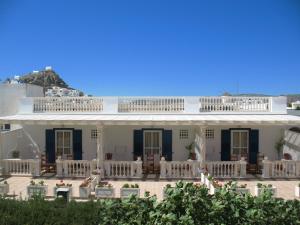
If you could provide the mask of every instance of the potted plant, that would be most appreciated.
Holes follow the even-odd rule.
[[[56,197],[58,196],[58,192],[64,193],[62,192],[66,193],[65,196],[66,194],[68,201],[72,196],[72,184],[68,183],[67,184],[62,180],[61,179],[59,183],[56,183],[55,187],[53,188],[54,196]]]
[[[128,185],[130,184],[124,184],[122,188],[120,190],[120,196],[123,197],[129,197],[131,195],[136,195],[138,198],[140,195],[140,191],[139,186],[138,184],[134,184]]]
[[[48,186],[45,184],[43,180],[42,180],[38,182],[33,181],[35,180],[31,180],[29,185],[27,187],[27,193],[29,198],[33,197],[34,195],[45,196],[46,196],[48,190]]]
[[[285,142],[283,137],[282,137],[276,142],[275,146],[276,152],[277,150],[278,159],[280,159],[281,152]]]
[[[241,194],[250,193],[250,189],[248,187],[247,189],[247,184],[238,184],[237,182],[233,182],[231,181],[227,183],[226,186],[229,187],[230,190],[235,192],[239,194]]]
[[[89,197],[91,194],[91,183],[92,179],[90,177],[86,179],[79,185],[79,194],[80,198],[89,198]]]
[[[194,142],[192,142],[192,143],[186,146],[185,147],[188,152],[188,159],[195,160],[196,160],[196,155],[194,151]]]
[[[9,183],[8,185],[7,181],[2,182],[4,183],[0,183],[0,195],[4,195],[3,196],[8,194],[9,190]]]
[[[16,150],[12,151],[12,158],[14,159],[18,159],[20,156],[20,152]]]
[[[256,196],[260,196],[263,193],[268,191],[271,192],[274,197],[276,197],[277,193],[277,188],[275,187],[271,184],[264,185],[260,183],[257,183],[256,187],[255,185],[255,194]]]
[[[295,188],[295,196],[299,198],[300,196],[300,182]]]
[[[113,198],[115,195],[115,190],[111,184],[107,183],[101,183],[101,182],[97,184],[95,188],[95,197],[98,198]]]

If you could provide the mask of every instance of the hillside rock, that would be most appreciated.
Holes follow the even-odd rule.
[[[41,70],[43,71],[33,72],[20,77],[20,82],[25,83],[32,84],[40,86],[45,87],[45,89],[52,88],[50,87],[57,86],[63,88],[69,88],[71,89],[65,81],[53,70]]]

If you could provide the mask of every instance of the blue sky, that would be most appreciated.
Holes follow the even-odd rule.
[[[100,0],[0,0],[0,79],[17,74],[22,74],[43,68],[48,65],[52,66],[70,86],[94,95],[218,95],[226,91],[234,93],[258,93],[273,94],[300,93],[300,0],[207,0],[203,1],[175,0],[108,0],[104,1]]]

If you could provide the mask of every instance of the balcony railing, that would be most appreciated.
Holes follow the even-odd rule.
[[[200,97],[200,112],[269,112],[271,108],[271,98],[269,97],[236,97],[226,96],[222,96],[220,97]]]
[[[130,114],[138,113],[161,114],[227,114],[238,114],[242,113],[246,114],[250,113],[254,114],[257,113],[286,114],[286,97],[281,96],[277,97],[253,97],[249,96],[245,97],[223,96],[215,97],[203,97],[199,96],[191,97],[184,96],[180,97],[167,97],[161,96],[163,97],[45,97],[25,98],[21,100],[20,113],[77,113]]]
[[[132,113],[137,112],[139,113],[144,112],[163,112],[168,113],[173,112],[171,113],[178,112],[184,112],[184,98],[176,97],[140,97],[142,98],[134,97],[120,97],[118,100],[118,112]]]
[[[34,112],[101,112],[103,109],[103,100],[102,98],[94,97],[37,97],[39,98],[34,98],[33,104],[33,108]]]

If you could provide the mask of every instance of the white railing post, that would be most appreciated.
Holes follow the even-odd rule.
[[[166,162],[165,157],[161,157],[160,164],[160,178],[166,178]]]
[[[40,176],[41,167],[41,163],[40,159],[36,158],[38,159],[35,159],[32,163],[33,166],[32,171],[32,176],[36,177],[39,176]]]
[[[268,157],[264,157],[264,160],[262,161],[263,165],[263,172],[262,177],[265,178],[270,178],[271,174],[270,175],[271,165],[272,164],[271,161],[268,160]]]
[[[57,175],[55,176],[59,177],[63,177],[63,163],[61,157],[62,156],[58,156],[57,160],[56,161],[56,171]]]
[[[300,161],[297,161],[296,164],[296,177],[300,177]]]
[[[240,175],[239,175],[241,178],[246,177],[247,172],[246,174],[246,172],[247,162],[246,162],[244,157],[241,157],[240,164]],[[236,166],[235,169],[235,177],[238,177],[238,166]]]
[[[135,161],[136,165],[136,177],[141,178],[143,177],[142,168],[142,162],[141,157],[138,157],[136,163]]]

